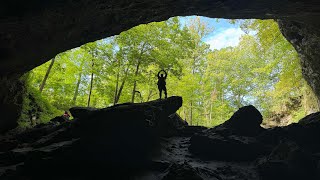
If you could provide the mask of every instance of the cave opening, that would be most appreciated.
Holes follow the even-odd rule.
[[[255,71],[248,74],[258,74],[258,84],[271,85],[262,83],[269,75],[282,74],[278,78],[272,79],[281,84],[274,87],[276,100],[283,102],[275,110],[293,109],[298,110],[290,116],[298,117],[312,112],[316,107],[315,103],[305,106],[310,102],[320,100],[320,65],[319,61],[320,35],[319,26],[320,8],[318,0],[262,0],[258,1],[250,0],[209,0],[163,1],[144,0],[134,1],[119,0],[115,1],[88,0],[66,1],[54,0],[49,2],[4,0],[0,7],[0,101],[2,117],[0,121],[0,133],[7,133],[0,137],[0,179],[100,179],[104,178],[117,179],[159,179],[163,180],[186,179],[236,179],[240,180],[301,179],[319,180],[320,176],[320,112],[313,113],[288,126],[269,128],[262,128],[263,120],[262,115],[267,108],[248,105],[237,109],[239,105],[256,104],[256,99],[250,95],[242,99],[229,92],[222,99],[234,102],[231,107],[236,110],[226,122],[211,128],[198,126],[193,112],[192,125],[188,125],[179,115],[183,116],[181,96],[171,96],[164,100],[153,100],[142,103],[124,103],[102,109],[88,108],[71,108],[70,111],[75,119],[71,121],[64,119],[58,111],[54,122],[38,124],[37,120],[40,115],[31,111],[28,116],[32,118],[33,122],[26,118],[34,127],[21,131],[14,128],[23,108],[39,100],[48,111],[59,102],[59,98],[48,98],[58,102],[44,102],[41,97],[27,88],[32,72],[20,78],[23,74],[48,61],[40,79],[34,91],[42,90],[43,94],[59,89],[60,97],[67,96],[70,89],[58,85],[66,78],[57,78],[55,86],[60,88],[46,88],[50,80],[50,72],[46,83],[41,86],[47,70],[51,63],[53,69],[63,54],[57,54],[93,41],[118,34],[140,24],[162,21],[175,16],[186,16],[195,14],[204,16],[235,19],[242,18],[275,19],[281,32],[298,53],[302,71],[295,71],[294,61],[282,61],[275,71],[254,66],[262,59],[256,58],[250,63],[238,65],[243,69],[255,67]],[[146,99],[140,87],[141,82],[155,84],[150,80],[136,78],[131,82],[126,101],[140,102]],[[193,77],[178,80],[188,85],[194,82],[197,93],[182,91],[191,101],[195,94],[201,94],[197,88],[204,85],[203,81],[194,80]],[[242,59],[252,53],[238,54],[237,47],[225,48],[211,52],[229,55],[230,51]],[[266,47],[271,47],[277,52],[287,48],[280,48],[277,35],[267,39]],[[83,101],[84,106],[99,106],[93,90],[89,99],[89,90]],[[177,83],[170,83],[168,78],[168,94],[180,95],[169,90],[181,85]],[[231,69],[227,75],[246,77],[247,73],[236,74],[237,69]],[[102,103],[101,108],[113,104],[115,92],[103,92],[111,94],[110,103]],[[172,54],[193,55],[188,51],[182,52],[172,47]],[[66,72],[70,70],[67,63],[58,66],[59,71]],[[307,82],[315,96],[303,84],[295,83],[304,78]],[[88,75],[76,78],[81,79],[94,77],[97,81],[101,80],[89,71]],[[251,45],[252,49],[267,50],[263,45]],[[154,54],[170,59],[171,55],[153,51]],[[174,71],[170,69],[169,78],[179,73],[179,66]],[[92,60],[87,63],[92,69],[100,64]],[[270,97],[270,93],[263,91],[256,94],[262,97]],[[195,48],[197,43],[182,43],[185,47]],[[193,100],[189,108],[204,105]],[[91,43],[82,47],[89,51],[96,43]],[[206,101],[220,97],[208,93]],[[202,70],[195,69],[184,74],[198,74]],[[280,73],[280,69],[290,70],[292,74]],[[91,82],[84,87],[80,82],[79,89],[91,87]],[[117,72],[118,68],[123,68],[122,63],[111,70]],[[266,55],[258,50],[257,57]],[[293,78],[289,81],[281,81],[281,78]],[[217,71],[210,75],[219,78]],[[52,114],[42,119],[49,119],[56,114]],[[274,50],[265,57],[274,56]],[[296,93],[297,89],[302,90],[303,95]],[[130,38],[123,38],[122,42],[130,41]],[[92,51],[88,56],[95,55],[97,51]],[[237,99],[231,97],[238,97],[241,103],[235,103]],[[290,57],[286,52],[281,58]],[[248,79],[253,83],[257,83],[256,79]],[[289,102],[281,101],[289,96]],[[292,85],[299,88],[289,90]],[[284,116],[275,114],[276,119]],[[267,105],[269,99],[262,99]],[[234,77],[229,79],[246,80]],[[72,92],[74,96],[75,89],[73,84]],[[166,66],[170,62],[162,61]],[[109,89],[117,89],[115,85]],[[189,62],[188,67],[194,65]],[[82,99],[77,97],[76,102]],[[35,109],[40,109],[36,104]],[[72,97],[68,101],[74,101]]]
[[[320,95],[319,76],[320,67],[318,61],[319,53],[314,49],[319,49],[319,41],[318,34],[319,24],[317,20],[319,16],[319,4],[314,1],[280,1],[276,3],[272,1],[251,1],[237,2],[232,0],[224,2],[216,1],[209,2],[205,1],[188,1],[184,3],[176,2],[124,2],[103,2],[97,1],[89,3],[82,1],[64,3],[57,1],[46,3],[40,3],[36,1],[25,3],[4,2],[1,8],[1,22],[0,27],[2,31],[0,35],[1,44],[0,49],[1,64],[0,69],[2,87],[1,92],[2,105],[4,109],[5,117],[0,122],[0,132],[5,132],[17,126],[16,122],[20,115],[22,104],[23,86],[24,82],[17,79],[24,73],[54,57],[56,54],[92,41],[117,34],[139,24],[165,20],[176,15],[185,16],[196,14],[209,17],[230,18],[234,19],[243,18],[275,19],[279,25],[282,33],[298,52],[302,67],[302,74],[318,98],[318,103]],[[76,8],[79,12],[73,12]]]
[[[159,98],[156,82],[157,71],[163,69],[167,70],[169,74],[167,85],[169,97],[174,95],[183,97],[183,106],[176,112],[190,125],[197,125],[209,127],[216,126],[226,121],[239,108],[251,104],[258,108],[264,117],[263,127],[286,126],[301,119],[305,116],[319,110],[316,97],[309,86],[302,77],[300,62],[297,52],[281,33],[277,23],[273,20],[245,19],[247,20],[216,19],[199,16],[169,18],[167,21],[151,23],[135,27],[116,36],[92,42],[56,55],[53,59],[29,72],[24,76],[29,92],[24,97],[23,109],[19,122],[21,127],[29,127],[48,121],[74,106],[101,108],[121,103],[134,102],[145,102]]]

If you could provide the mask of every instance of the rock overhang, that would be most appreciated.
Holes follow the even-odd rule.
[[[0,74],[6,75],[8,74],[23,73],[49,60],[57,54],[64,51],[77,47],[85,43],[93,41],[118,34],[137,25],[157,21],[162,21],[174,16],[200,15],[209,17],[237,19],[242,18],[276,19],[293,20],[301,23],[305,23],[320,26],[316,19],[320,16],[320,3],[313,0],[306,1],[298,0],[293,1],[283,0],[263,0],[259,1],[251,0],[198,0],[159,1],[153,0],[131,1],[122,0],[116,1],[89,0],[69,1],[53,0],[44,2],[37,0],[25,2],[11,1],[7,0],[2,3],[0,10],[0,43],[1,60],[0,67]]]

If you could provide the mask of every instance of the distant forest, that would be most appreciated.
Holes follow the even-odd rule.
[[[100,108],[126,102],[145,102],[159,98],[157,86],[157,72],[162,69],[168,72],[167,84],[168,96],[176,95],[183,97],[183,105],[177,113],[191,125],[215,126],[224,122],[240,107],[251,104],[258,108],[264,116],[264,125],[269,126],[285,125],[297,121],[304,116],[319,109],[315,96],[302,76],[298,54],[288,41],[283,37],[276,22],[272,20],[243,20],[238,22],[230,20],[230,23],[241,23],[241,28],[245,33],[236,47],[229,47],[218,50],[213,50],[202,40],[214,29],[210,28],[198,16],[183,26],[177,16],[166,21],[137,26],[116,36],[86,44],[59,54],[51,60],[27,73],[23,78],[26,82],[26,94],[24,98],[23,110],[20,120],[20,126],[28,126],[47,121],[74,106],[84,106]],[[30,123],[33,116],[35,122]]]

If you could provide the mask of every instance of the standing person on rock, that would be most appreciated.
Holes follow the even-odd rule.
[[[161,100],[162,95],[162,91],[164,91],[165,97],[166,99],[167,97],[166,81],[167,76],[167,72],[164,70],[160,70],[162,71],[159,71],[157,75],[158,79],[157,86],[158,84],[159,95]]]

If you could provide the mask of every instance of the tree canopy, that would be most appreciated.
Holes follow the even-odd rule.
[[[104,107],[126,102],[143,102],[159,98],[156,84],[158,71],[164,69],[168,72],[167,87],[169,96],[178,95],[183,97],[183,106],[178,112],[181,117],[193,125],[215,126],[227,120],[235,110],[245,105],[253,104],[263,113],[265,124],[274,125],[284,125],[296,121],[306,115],[319,109],[316,99],[302,76],[298,54],[291,45],[282,35],[276,22],[272,20],[246,20],[240,21],[242,30],[247,33],[241,37],[240,42],[236,47],[228,47],[218,50],[212,50],[203,40],[213,29],[208,27],[199,17],[195,18],[185,26],[181,25],[178,16],[165,21],[140,25],[113,37],[89,43],[77,48],[59,54],[53,59],[29,72],[27,76],[28,87],[31,87],[55,108],[62,111],[74,106]],[[30,121],[26,115],[29,110],[25,110],[21,119],[22,123]],[[49,113],[43,110],[33,110],[41,113]],[[24,108],[31,109],[27,103]]]

